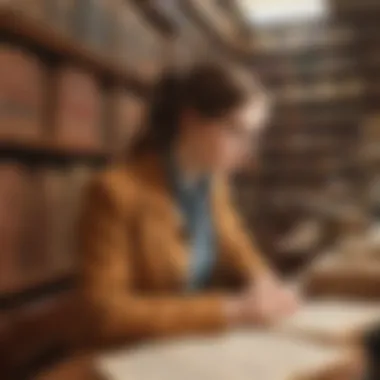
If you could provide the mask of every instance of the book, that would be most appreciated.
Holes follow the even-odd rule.
[[[76,255],[75,257],[76,248],[78,225],[78,221],[83,199],[85,186],[92,173],[90,169],[84,166],[77,166],[68,171],[65,183],[63,203],[62,202],[61,209],[62,234],[60,237],[61,246],[60,247],[61,252],[59,264],[59,267],[68,270],[76,270]]]
[[[55,102],[53,124],[54,125],[53,136],[54,140],[63,145],[85,149],[90,148],[98,148],[103,144],[101,131],[103,119],[103,99],[100,87],[94,76],[78,68],[69,66],[59,68],[55,75]]]
[[[44,68],[41,62],[32,54],[26,52],[21,49],[1,44],[0,47],[0,79],[1,85],[0,108],[0,137],[11,140],[34,140],[41,137],[43,124],[46,89],[45,87],[46,81]]]
[[[22,281],[22,288],[32,287],[44,281],[49,272],[48,254],[46,244],[47,219],[46,218],[46,202],[43,184],[43,170],[39,168],[34,168],[28,170],[28,186],[25,190],[26,199],[22,217],[22,235],[20,241],[21,248],[17,260],[17,265]]]
[[[49,271],[53,274],[66,274],[75,269],[75,257],[74,253],[76,240],[77,224],[77,220],[82,201],[83,193],[83,189],[91,172],[87,167],[75,167],[67,170],[58,169],[49,169],[44,172],[44,191],[46,199],[47,219],[46,245],[49,257]]]
[[[27,176],[25,168],[15,163],[7,163],[3,162],[0,166],[0,246],[2,247],[0,251],[0,292],[12,292],[17,286],[21,277],[17,265],[17,259],[20,253],[20,242],[22,234],[22,226],[26,195],[26,189],[28,185]]]
[[[64,271],[66,258],[68,254],[66,250],[66,225],[64,215],[68,206],[65,200],[67,192],[68,173],[67,170],[49,169],[44,170],[44,194],[46,201],[47,223],[46,240],[46,246],[49,258],[49,269],[52,273],[57,272]]]

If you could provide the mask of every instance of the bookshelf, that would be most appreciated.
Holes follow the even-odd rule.
[[[380,71],[379,48],[380,30],[378,23],[380,8],[376,2],[361,2],[353,1],[331,1],[332,11],[328,19],[313,22],[261,27],[255,27],[254,52],[250,58],[251,68],[258,72],[266,86],[272,91],[275,102],[274,114],[270,124],[264,134],[259,159],[259,171],[241,176],[238,180],[240,192],[245,192],[253,207],[242,206],[242,210],[260,238],[261,247],[279,266],[291,268],[283,259],[285,253],[274,246],[273,241],[277,240],[302,218],[302,209],[284,208],[271,200],[272,194],[296,193],[298,197],[306,199],[311,192],[323,195],[331,180],[342,179],[355,189],[360,189],[364,178],[357,153],[361,137],[361,128],[366,119],[379,111],[379,77]]]
[[[0,138],[0,157],[11,156],[15,157],[22,155],[29,157],[37,157],[41,156],[45,159],[51,158],[52,160],[57,159],[77,160],[98,161],[106,161],[109,157],[109,152],[105,149],[77,148],[57,143],[38,141],[30,142],[32,141],[18,141],[14,139]]]

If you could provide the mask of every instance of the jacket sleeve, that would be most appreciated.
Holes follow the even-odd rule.
[[[198,332],[204,332],[222,329],[226,323],[222,309],[222,297],[217,295],[189,296],[174,295],[170,296],[156,296],[141,294],[134,290],[133,277],[134,270],[133,261],[133,241],[131,237],[133,232],[126,210],[130,202],[129,196],[124,196],[122,201],[118,200],[114,193],[114,187],[103,181],[93,181],[89,188],[80,225],[80,252],[83,259],[82,272],[82,288],[85,302],[95,323],[96,334],[107,340],[132,339],[137,339],[145,337],[166,336]]]
[[[228,268],[230,272],[233,272],[233,277],[237,279],[238,283],[244,284],[248,284],[262,274],[272,273],[272,270],[269,264],[255,245],[253,240],[246,229],[239,215],[236,210],[231,198],[229,187],[226,181],[221,181],[217,187],[217,205],[219,217],[221,225],[220,239],[222,247],[223,254],[225,258],[224,266]]]

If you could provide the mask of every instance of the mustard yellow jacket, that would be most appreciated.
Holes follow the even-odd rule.
[[[218,247],[218,258],[212,283],[213,287],[199,294],[184,294],[183,289],[189,266],[189,248],[184,224],[172,198],[159,154],[151,152],[100,173],[90,184],[85,199],[84,211],[80,222],[79,253],[82,260],[81,287],[89,317],[88,326],[92,326],[92,333],[106,340],[123,340],[211,331],[225,328],[227,322],[224,317],[222,302],[226,295],[223,285],[250,282],[257,273],[266,269],[266,264],[252,247],[230,202],[225,180],[215,179],[212,188],[212,207]]]

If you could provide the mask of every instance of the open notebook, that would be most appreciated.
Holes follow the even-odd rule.
[[[349,345],[331,344],[336,343],[349,342],[348,337],[361,331],[380,321],[380,304],[326,300],[322,301],[313,301],[306,305],[295,315],[268,331],[249,330],[232,332],[214,338],[196,338],[145,346],[134,350],[122,351],[102,356],[97,359],[97,367],[107,380],[123,380],[129,378],[136,380],[207,379],[237,379],[241,380],[250,379],[260,380],[317,379],[333,367],[338,367],[350,361]]]
[[[96,368],[103,377],[108,380],[124,380],[128,379],[139,380],[207,380],[211,379],[226,380],[300,380],[319,379],[318,375],[325,372],[349,359],[349,353],[342,348],[326,347],[309,342],[291,338],[268,332],[260,331],[240,331],[218,337],[181,340],[142,347],[132,350],[104,355],[98,358],[96,362]]]

